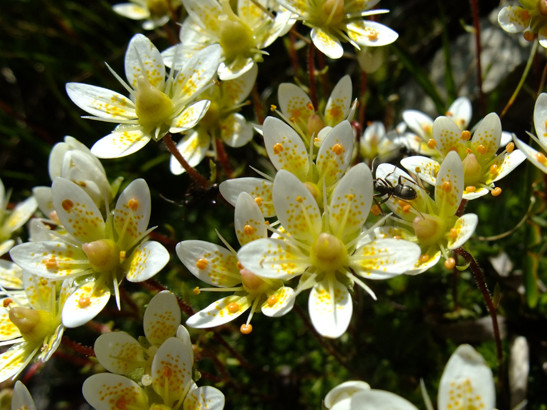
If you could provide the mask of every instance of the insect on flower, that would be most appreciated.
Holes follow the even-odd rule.
[[[405,201],[410,201],[417,198],[417,192],[413,187],[404,183],[403,179],[415,184],[415,181],[401,175],[398,177],[397,184],[390,182],[387,178],[391,173],[386,176],[386,178],[380,178],[376,176],[376,170],[373,163],[374,175],[374,190],[378,192],[377,194],[373,194],[376,202],[376,197],[383,197],[387,195],[378,205],[382,204],[387,201],[392,197]]]

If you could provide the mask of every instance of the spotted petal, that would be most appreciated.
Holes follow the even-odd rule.
[[[420,136],[423,141],[426,142],[432,137],[433,127],[433,121],[430,117],[419,111],[415,110],[405,110],[402,114],[404,121],[411,130]]]
[[[368,243],[362,244],[358,247],[350,258],[350,266],[354,269],[355,273],[364,278],[377,280],[386,279],[403,273],[412,268],[419,257],[421,252],[419,246],[414,243],[398,239],[379,239]]]
[[[457,220],[454,226],[455,231],[450,231],[456,233],[454,238],[450,237],[448,243],[448,249],[455,249],[461,247],[471,236],[473,234],[478,223],[478,216],[475,214],[465,214]]]
[[[32,350],[28,343],[25,342],[14,345],[0,355],[0,382],[3,382],[11,378],[15,378],[20,373],[21,373],[33,357]]]
[[[398,37],[398,33],[386,26],[380,23],[368,20],[362,20],[347,24],[347,30],[349,38],[359,45],[369,47],[377,47],[390,44],[396,41]]]
[[[253,65],[251,69],[239,77],[235,79],[222,83],[223,99],[231,102],[234,104],[240,104],[250,93],[256,81],[258,70],[257,66]],[[248,2],[251,4],[253,2]]]
[[[537,99],[535,104],[534,111],[534,124],[537,136],[541,145],[544,150],[547,148],[547,93],[541,93]]]
[[[265,218],[275,216],[275,210],[273,205],[272,188],[272,182],[261,178],[247,177],[245,178],[240,178],[223,181],[219,186],[220,192],[226,201],[235,206],[239,195],[242,192],[246,192],[251,195],[259,207]]]
[[[178,257],[192,274],[201,280],[211,285],[225,287],[233,287],[241,282],[241,275],[237,263],[237,257],[230,251],[216,244],[198,240],[188,240],[177,243],[176,252]]]
[[[439,172],[440,168],[440,164],[436,161],[430,158],[422,156],[412,156],[401,159],[401,165],[405,168],[411,173],[416,174],[422,180],[430,184],[435,185],[437,176]]]
[[[343,48],[339,40],[325,31],[319,28],[313,27],[310,34],[313,43],[321,52],[327,56],[332,59],[338,59],[342,57],[343,53]]]
[[[251,307],[252,299],[249,295],[233,295],[231,296],[225,297],[214,302],[202,310],[193,315],[187,321],[185,325],[196,328],[207,328],[219,326],[225,324],[242,315],[247,310]]]
[[[203,29],[210,33],[220,33],[222,22],[218,17],[224,13],[222,8],[219,2],[214,0],[183,0],[183,4],[189,15]]]
[[[110,290],[105,286],[96,286],[96,280],[90,280],[76,289],[67,299],[63,307],[62,314],[63,325],[68,328],[77,327],[82,325],[93,319],[104,307],[110,299]]]
[[[172,292],[166,291],[162,291],[154,296],[151,300],[144,314],[143,321],[144,332],[147,339],[152,345],[161,345],[166,339],[175,335],[180,324],[181,320],[181,312],[176,297]]]
[[[449,359],[444,370],[440,381],[438,397],[438,409],[444,409],[461,407],[463,402],[470,407],[476,408],[495,409],[495,387],[492,372],[481,355],[468,345],[460,345]]]
[[[37,208],[37,203],[34,197],[30,197],[25,200],[17,205],[9,215],[7,219],[4,223],[3,229],[9,232],[14,232],[24,225],[33,214]]]
[[[123,406],[127,408],[145,409],[149,407],[147,394],[138,384],[123,376],[115,374],[105,373],[92,375],[92,376],[86,379],[82,387],[82,393],[87,402],[94,408],[98,410],[113,410]]]
[[[171,124],[172,125],[169,131],[172,133],[178,133],[189,130],[197,125],[199,121],[203,118],[207,111],[210,105],[210,100],[202,100],[197,102],[196,102],[186,108],[175,118],[173,120]]]
[[[350,75],[346,75],[340,79],[332,91],[331,95],[330,95],[325,108],[325,114],[324,116],[326,124],[333,126],[348,118],[348,116],[350,109],[352,97],[352,84]]]
[[[4,288],[11,289],[22,289],[22,270],[19,266],[12,262],[0,258],[0,286]]]
[[[237,238],[241,246],[254,240],[267,237],[267,230],[265,221],[259,207],[250,195],[243,191],[239,196],[236,203],[234,218],[234,224]]]
[[[146,363],[144,359],[144,350],[137,340],[125,332],[112,332],[100,335],[96,340],[94,346],[94,351],[98,361],[104,368],[110,372],[125,375],[140,367],[144,367]]]
[[[524,31],[528,26],[530,22],[530,15],[529,11],[521,7],[515,6],[508,6],[501,9],[498,15],[498,21],[501,27],[506,31],[510,33],[516,33]]]
[[[461,202],[462,198],[464,179],[463,166],[459,155],[455,152],[451,150],[442,162],[435,184],[435,201],[438,207],[438,214],[442,219],[455,214]]]
[[[359,392],[371,390],[368,383],[361,381],[347,381],[335,387],[325,396],[324,405],[326,409],[335,410],[350,410],[350,398]]]
[[[351,319],[353,307],[351,297],[346,286],[329,276],[327,278],[317,283],[310,292],[308,303],[308,307],[311,320],[318,333],[325,337],[334,338],[340,337],[346,330]]]
[[[514,136],[513,140],[518,148],[526,157],[531,163],[542,171],[542,172],[547,174],[547,162],[542,162],[537,159],[542,158],[541,155],[546,155],[542,153],[531,147],[522,141],[515,137]]]
[[[186,61],[180,72],[177,75],[174,81],[173,100],[186,101],[196,96],[210,83],[217,71],[221,56],[221,47],[217,44],[213,44],[195,53],[190,59]],[[215,20],[216,18],[210,19]]]
[[[125,125],[123,124],[118,126],[109,134],[102,138],[93,145],[90,151],[99,158],[107,159],[124,157],[136,152],[145,146],[150,141],[151,137],[150,135],[146,135],[139,126],[133,125]]]
[[[491,113],[486,116],[483,119],[478,125],[473,134],[471,144],[475,152],[480,151],[486,158],[494,156],[500,145],[502,129],[501,128],[501,121],[496,113]],[[484,152],[482,149],[478,150],[479,145],[485,147]]]
[[[90,114],[98,118],[122,122],[129,121],[136,121],[137,117],[133,101],[121,94],[105,88],[81,83],[66,83],[66,91],[71,100],[80,108]]]
[[[461,136],[461,130],[450,118],[442,116],[435,119],[433,126],[433,137],[437,144],[438,151],[445,157],[449,152],[462,143]]]
[[[316,158],[316,162],[319,174],[319,181],[318,185],[322,185],[323,178],[326,186],[329,187],[336,183],[342,176],[350,164],[351,158],[353,151],[353,130],[349,122],[344,120],[331,129],[321,144]]]
[[[498,172],[496,176],[493,180],[493,183],[501,179],[507,175],[512,171],[525,160],[527,156],[523,151],[519,150],[515,150],[512,152],[502,157],[502,161],[498,165]]]
[[[126,277],[129,282],[142,282],[154,276],[166,265],[169,260],[169,253],[161,243],[154,241],[146,241],[146,242],[139,244],[135,250],[134,249],[125,265],[126,271]]]
[[[451,119],[462,131],[468,126],[471,119],[472,113],[472,108],[470,100],[466,97],[459,97],[452,103],[445,115]]]
[[[118,198],[114,212],[114,224],[118,237],[117,243],[121,250],[128,250],[143,237],[148,226],[151,210],[151,204],[150,191],[145,180],[140,178],[131,182],[124,190]]]
[[[145,36],[141,34],[136,34],[131,39],[125,55],[125,73],[130,85],[135,89],[137,88],[137,78],[145,75],[151,85],[163,92],[165,81],[165,67],[160,53],[151,41]]]
[[[204,386],[197,388],[194,384],[188,393],[184,401],[182,410],[192,410],[197,409],[202,410],[213,410],[217,409],[219,410],[224,408],[225,398],[222,392],[214,387],[210,386]]]
[[[220,125],[220,136],[224,142],[230,147],[237,148],[245,145],[253,138],[253,125],[247,121],[245,117],[238,113],[230,115],[223,120]]]
[[[279,317],[289,312],[292,308],[294,304],[296,296],[295,291],[291,288],[286,286],[282,286],[274,292],[267,294],[268,298],[261,306],[261,310],[264,315],[271,317]]]
[[[292,122],[302,126],[306,125],[309,117],[315,111],[312,103],[308,95],[300,87],[295,84],[289,83],[283,83],[279,85],[278,92],[278,100],[281,112]]]
[[[11,404],[11,410],[36,410],[36,406],[33,399],[28,390],[22,382],[17,381],[14,386],[12,399]]]
[[[11,340],[22,337],[18,327],[10,320],[9,315],[9,309],[0,306],[0,341],[2,342]],[[6,301],[3,298],[2,301]]]
[[[197,166],[205,157],[208,149],[211,144],[211,136],[204,130],[200,128],[196,130],[192,131],[184,137],[177,145],[177,149],[181,154],[189,165],[193,167]],[[170,161],[170,171],[175,175],[179,175],[185,172],[185,170],[174,156],[171,156]]]

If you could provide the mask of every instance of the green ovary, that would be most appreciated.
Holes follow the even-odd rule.
[[[14,325],[18,327],[22,337],[27,341],[34,344],[42,343],[43,340],[54,331],[58,324],[50,313],[46,311],[39,310],[23,307],[14,307],[9,309],[9,318]]]
[[[95,271],[100,272],[108,272],[117,268],[120,262],[120,251],[115,242],[109,239],[103,239],[83,244],[82,249],[88,258],[90,264]]]
[[[224,52],[226,60],[230,61],[240,56],[247,57],[250,53],[252,49],[256,47],[252,32],[248,25],[236,19],[231,19],[223,22],[220,34],[220,38],[219,42]]]
[[[312,265],[318,269],[318,271],[326,271],[333,272],[339,270],[348,264],[348,257],[346,248],[342,242],[336,237],[328,233],[321,233],[313,245],[311,251]]]
[[[413,222],[413,227],[417,237],[421,245],[425,245],[427,246],[436,243],[442,239],[445,229],[444,223],[442,219],[434,215],[427,214],[416,217]]]
[[[479,162],[477,158],[474,153],[469,153],[462,162],[464,173],[464,182],[465,186],[476,186],[481,181],[482,173],[482,167]]]
[[[137,80],[137,90],[135,100],[136,108],[136,112],[139,124],[148,132],[160,127],[168,121],[173,114],[174,108],[173,103],[169,97],[151,84],[145,76],[139,76]]]
[[[156,16],[159,17],[167,14],[169,10],[169,8],[168,4],[166,0],[147,0],[146,2],[146,6],[152,16]]]
[[[322,6],[323,17],[323,21],[326,21],[330,25],[336,25],[342,21],[344,14],[344,0],[326,0]]]
[[[247,269],[244,268],[240,270],[242,280],[242,284],[246,291],[250,293],[255,294],[264,293],[269,287],[268,283],[267,283],[261,278]]]

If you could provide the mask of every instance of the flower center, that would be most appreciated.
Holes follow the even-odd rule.
[[[328,233],[321,233],[313,245],[311,252],[312,265],[320,271],[329,271],[333,272],[339,270],[344,266],[348,264],[348,257],[346,248],[342,242],[336,237]]]
[[[326,126],[320,116],[314,113],[308,117],[307,124],[307,135],[310,136],[317,136],[320,131]]]
[[[14,307],[9,309],[9,318],[14,325],[18,328],[23,338],[27,341],[33,343],[41,343],[47,335],[51,334],[55,324],[52,316],[49,312],[41,310],[36,310],[25,307]]]
[[[247,269],[244,268],[240,270],[243,285],[246,291],[250,293],[263,293],[269,285],[261,278]]]
[[[538,5],[539,11],[541,15],[546,16],[547,16],[547,0],[539,0]]]
[[[464,174],[464,183],[466,187],[470,185],[475,186],[480,182],[482,174],[482,168],[475,154],[473,153],[469,153],[462,162],[463,166]]]
[[[168,4],[166,0],[146,0],[146,6],[152,16],[156,16],[159,17],[163,16],[167,14],[169,10],[169,8]]]
[[[228,15],[226,21],[222,22],[222,27],[220,33],[220,38],[219,42],[224,52],[225,58],[229,61],[241,56],[247,56],[250,52],[250,50],[256,47],[252,31],[249,26],[236,16],[233,12],[228,2],[223,2],[224,8]]]
[[[344,14],[344,0],[326,0],[322,6],[323,18],[327,25],[336,25],[342,21]]]
[[[111,239],[103,239],[83,244],[82,249],[88,258],[90,264],[95,271],[103,273],[114,270],[120,264],[120,251],[117,245]]]
[[[430,245],[437,242],[441,239],[444,232],[444,224],[442,220],[437,216],[428,214],[424,214],[424,215],[416,217],[413,222],[413,227],[420,244],[426,245]]]
[[[169,118],[173,115],[174,108],[173,103],[169,97],[151,84],[146,77],[141,75],[137,78],[136,107],[136,113],[138,117],[139,124],[144,128],[145,132],[149,133],[165,124]]]
[[[220,117],[220,108],[218,103],[211,101],[208,109],[205,115],[200,122],[200,124],[204,124],[204,127],[208,130],[213,130],[217,128],[219,123]]]

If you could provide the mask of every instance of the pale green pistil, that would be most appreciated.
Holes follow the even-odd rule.
[[[52,333],[55,326],[52,316],[48,311],[36,310],[24,307],[14,307],[9,309],[9,318],[14,325],[18,328],[23,338],[27,341],[33,343],[41,343],[45,337]]]
[[[222,23],[222,27],[220,33],[220,38],[219,42],[224,52],[227,61],[232,60],[240,56],[242,57],[246,57],[250,54],[252,49],[256,47],[252,31],[248,25],[238,19],[235,18],[226,20]]]
[[[246,291],[253,294],[264,293],[269,286],[262,278],[244,268],[240,270],[242,280],[242,284]]]
[[[427,246],[433,244],[437,242],[442,238],[444,231],[444,224],[442,220],[438,216],[427,214],[416,217],[413,222],[413,227],[417,237],[420,243]]]
[[[311,256],[313,266],[319,271],[325,272],[326,271],[332,272],[340,270],[348,264],[348,257],[346,248],[342,242],[336,237],[328,233],[321,233],[312,247]]]
[[[482,173],[482,168],[475,154],[473,153],[469,153],[462,162],[464,173],[464,182],[465,186],[475,186],[481,181]]]
[[[151,132],[157,128],[161,128],[162,125],[166,124],[173,114],[174,108],[172,100],[165,94],[151,84],[146,77],[140,75],[137,79],[137,89],[135,97],[136,112],[139,124],[144,128],[146,132]]]
[[[108,272],[117,268],[120,262],[120,251],[115,242],[109,239],[103,239],[83,244],[82,248],[88,259],[90,264],[95,271],[100,272]]]

